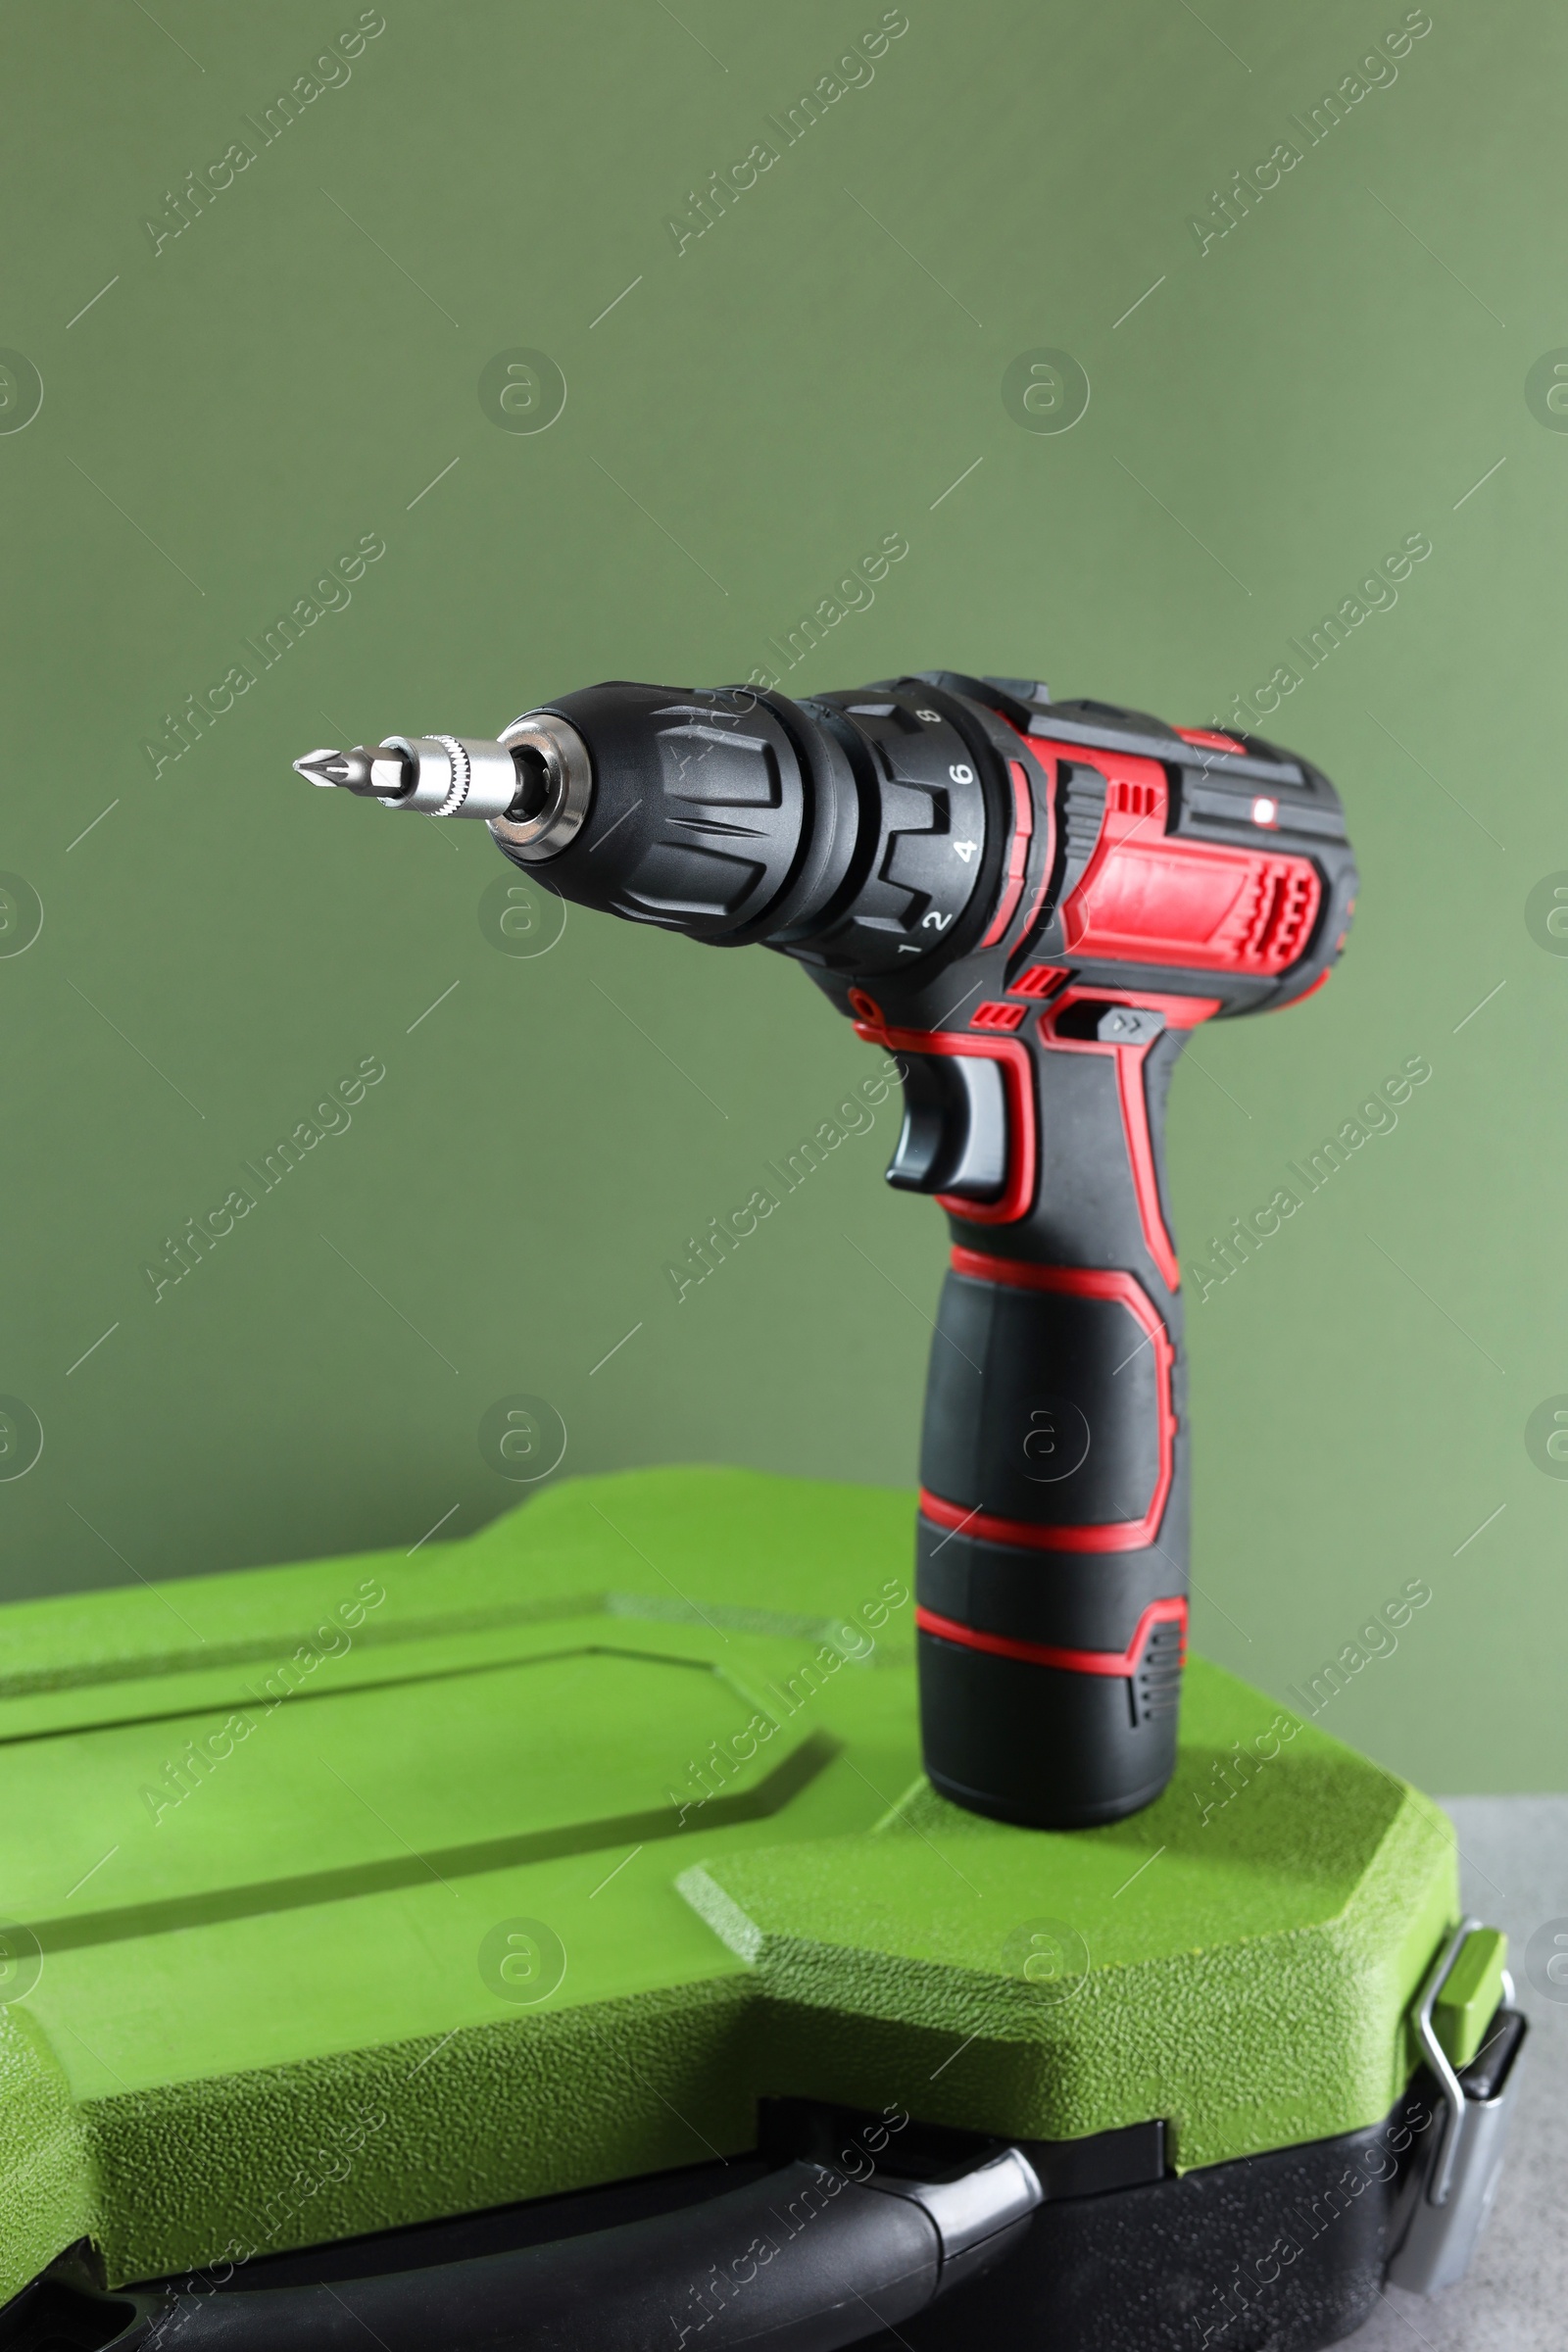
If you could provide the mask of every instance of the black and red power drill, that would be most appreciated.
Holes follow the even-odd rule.
[[[916,1592],[924,1759],[934,1786],[963,1807],[1019,1824],[1062,1829],[1111,1821],[1153,1800],[1172,1774],[1187,1617],[1189,1484],[1179,1277],[1161,1156],[1166,1093],[1187,1033],[1208,1018],[1275,1008],[1319,988],[1343,946],[1357,884],[1337,792],[1317,769],[1254,737],[1187,729],[1095,701],[1054,702],[1038,682],[929,672],[819,697],[605,683],[526,713],[493,742],[431,736],[306,757],[299,772],[407,811],[484,818],[503,853],[565,900],[727,947],[758,942],[796,958],[864,1038],[898,1057],[906,1116],[888,1181],[938,1197],[954,1237],[929,1371],[922,1444]]]

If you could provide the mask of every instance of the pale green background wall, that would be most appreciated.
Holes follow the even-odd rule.
[[[202,216],[155,255],[142,219],[296,77],[355,7],[7,6],[6,276],[0,337],[42,374],[42,411],[0,442],[8,685],[0,861],[42,897],[42,935],[3,962],[5,1254],[0,1384],[42,1419],[42,1459],[0,1493],[8,1594],[269,1560],[474,1529],[518,1495],[479,1456],[479,1417],[510,1391],[548,1396],[569,1427],[568,1469],[703,1456],[849,1479],[910,1483],[942,1220],[881,1187],[889,1112],[680,1307],[661,1265],[865,1072],[866,1055],[793,968],[578,916],[540,961],[496,953],[475,911],[500,867],[482,829],[395,822],[306,790],[289,757],[366,731],[493,730],[533,700],[608,675],[716,683],[745,673],[878,537],[903,532],[910,554],[793,680],[816,688],[932,663],[1031,674],[1200,722],[1229,706],[1409,532],[1434,552],[1272,722],[1341,782],[1365,876],[1352,950],[1326,995],[1301,1011],[1202,1036],[1176,1088],[1171,1156],[1184,1252],[1267,1193],[1403,1056],[1427,1054],[1433,1079],[1241,1277],[1193,1309],[1200,1645],[1277,1691],[1313,1669],[1411,1576],[1435,1597],[1322,1720],[1396,1766],[1448,1788],[1562,1787],[1563,1484],[1530,1459],[1526,1418],[1568,1384],[1562,1200],[1567,966],[1526,929],[1527,894],[1567,862],[1560,564],[1568,443],[1526,405],[1526,371],[1568,338],[1562,272],[1562,28],[1545,7],[1433,5],[1431,29],[1240,225],[1201,254],[1188,219],[1348,73],[1402,10],[1241,0],[1105,7],[908,5],[908,31],[713,228],[677,257],[664,218],[879,19],[876,5],[385,6],[385,31]],[[140,1265],[367,1054],[387,1066],[356,1116],[157,1305]],[[364,532],[387,553],[183,760],[154,777],[140,743]],[[545,350],[570,388],[564,415],[539,436],[498,430],[475,390],[485,362],[515,345]],[[1094,392],[1071,433],[1021,430],[1000,397],[1007,363],[1038,345],[1073,353]]]

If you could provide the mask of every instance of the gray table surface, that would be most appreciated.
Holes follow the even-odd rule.
[[[1568,1917],[1568,1796],[1443,1798],[1456,1825],[1462,1857],[1462,1894],[1467,1910],[1507,1931],[1519,2003],[1531,2022],[1501,2185],[1467,2279],[1430,2301],[1389,2287],[1369,2324],[1348,2341],[1359,2352],[1564,2352],[1568,2344],[1568,2004],[1548,2000],[1526,1978],[1523,1962],[1530,1936],[1545,1920]]]

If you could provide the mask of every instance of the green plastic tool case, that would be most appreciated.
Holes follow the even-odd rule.
[[[1453,1837],[1444,1814],[1407,1786],[1200,1658],[1190,1665],[1176,1779],[1154,1806],[1110,1827],[1064,1835],[973,1818],[936,1798],[919,1774],[907,1495],[712,1468],[564,1481],[466,1542],[13,1605],[0,1612],[0,2345],[107,2345],[144,2306],[101,2292],[170,2278],[187,2295],[354,2278],[566,2236],[720,2198],[792,2152],[842,2170],[852,2147],[923,2174],[1010,2143],[1026,2153],[1044,2196],[1004,2258],[897,2331],[906,2345],[1288,2348],[1331,2343],[1360,2325],[1389,2267],[1427,2286],[1462,2261],[1490,2192],[1518,2037],[1498,1939],[1460,1920]],[[739,2341],[727,2244],[659,2342]]]

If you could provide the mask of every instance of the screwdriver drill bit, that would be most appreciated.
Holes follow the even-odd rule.
[[[316,786],[344,788],[361,795],[390,798],[400,797],[411,781],[409,762],[392,747],[361,746],[345,752],[332,749],[318,749],[292,762],[294,769]]]
[[[521,716],[498,739],[389,736],[380,743],[342,750],[321,747],[292,762],[293,769],[316,787],[341,789],[377,800],[383,808],[442,817],[457,816],[488,820],[505,846],[528,863],[555,853],[574,836],[585,815],[593,787],[588,753],[574,729],[553,712],[544,711]]]

